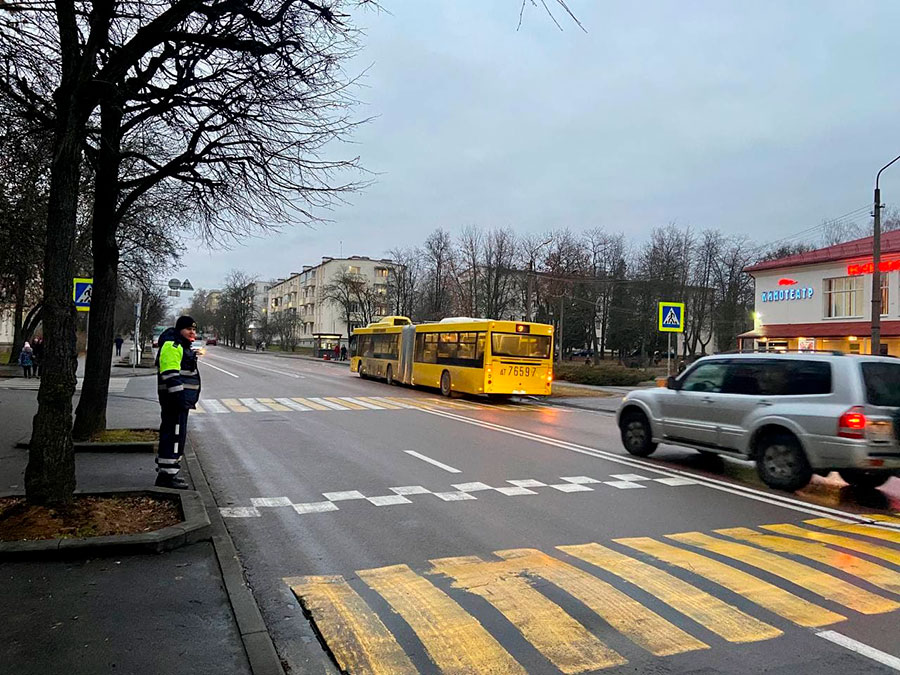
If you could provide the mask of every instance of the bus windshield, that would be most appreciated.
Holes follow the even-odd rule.
[[[551,336],[541,335],[506,333],[495,333],[492,336],[491,346],[493,355],[500,356],[546,359],[550,358],[551,342]]]

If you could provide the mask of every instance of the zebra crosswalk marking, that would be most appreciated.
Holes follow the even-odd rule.
[[[203,414],[206,412],[203,408],[199,403],[196,403],[194,408],[192,412],[194,414]]]
[[[526,671],[486,630],[478,621],[441,590],[414,572],[406,565],[395,565],[376,569],[360,570],[356,573],[365,583],[382,596],[413,630],[438,668],[446,673],[466,673],[489,672],[499,675],[516,674],[526,675]]]
[[[371,399],[380,403],[383,402],[389,403],[404,409],[414,409],[417,408],[409,403],[409,399],[405,399],[398,397],[371,397]]]
[[[387,399],[379,397],[355,397],[356,401],[370,403],[384,409],[389,409],[394,410],[403,408],[403,406],[391,402]]]
[[[286,412],[291,411],[289,407],[276,402],[271,398],[257,398],[258,402],[271,409],[275,411],[282,412]]]
[[[806,627],[819,627],[846,620],[846,617],[819,606],[781,588],[747,573],[703,555],[645,537],[613,539],[618,543],[640,551],[665,562],[710,580],[799,625]]]
[[[235,412],[244,413],[249,412],[249,408],[243,405],[236,399],[222,399],[221,402],[231,410]]]
[[[226,408],[219,402],[214,399],[207,399],[204,403],[205,408],[209,413],[218,414],[229,413],[228,409]]]
[[[312,397],[307,400],[334,410],[348,410],[349,408],[333,401],[329,400],[325,398],[317,397]]]
[[[293,401],[298,403],[311,409],[321,411],[328,410],[329,408],[313,401],[305,398],[291,397]]]
[[[849,575],[854,576],[891,593],[900,594],[900,574],[880,565],[849,554],[831,549],[822,544],[801,541],[769,534],[762,534],[748,528],[730,528],[715,531],[717,533],[750,543],[762,548],[807,558],[839,570]]]
[[[803,521],[808,524],[827,529],[856,534],[888,541],[895,543],[900,543],[900,532],[867,525],[855,524],[850,524],[827,518],[819,518]]]
[[[295,411],[304,412],[312,410],[311,408],[300,404],[289,398],[275,398],[274,400],[283,405]]]
[[[900,608],[900,604],[809,566],[744,544],[733,543],[697,532],[666,535],[670,539],[728,557],[758,568],[808,590],[822,597],[864,614],[880,614]]]
[[[240,398],[240,402],[252,410],[256,412],[270,412],[270,409],[258,402],[257,402],[255,398]]]
[[[888,561],[896,565],[900,565],[900,553],[888,547],[859,540],[854,538],[811,530],[788,524],[781,524],[777,525],[762,525],[763,529],[786,535],[818,541],[863,553],[873,557]]]
[[[358,408],[363,408],[375,410],[380,410],[386,407],[383,405],[379,405],[361,398],[347,397],[340,397],[341,401],[354,405]]]
[[[329,401],[336,404],[352,410],[361,410],[365,409],[365,406],[360,405],[352,400],[353,399],[348,400],[348,397],[326,397],[325,400]]]
[[[517,573],[537,576],[555,585],[580,601],[618,631],[644,649],[657,656],[664,656],[710,648],[707,644],[695,638],[627,595],[601,579],[560,560],[535,549],[512,549],[494,552],[505,561],[502,565],[508,566],[506,574]]]
[[[284,579],[303,606],[311,615],[342,672],[376,675],[415,675],[418,671],[385,625],[356,591],[340,576],[305,576]]]
[[[582,545],[560,546],[559,550],[610,572],[652,595],[727,641],[739,643],[766,640],[782,635],[782,631],[753,617],[708,593],[658,568],[595,543]],[[502,551],[497,555],[506,555]]]
[[[434,572],[454,579],[453,587],[464,589],[483,598],[491,604],[518,629],[527,640],[563,673],[574,674],[624,664],[626,660],[596,637],[555,603],[536,590],[524,576],[519,565],[508,562],[486,562],[475,556],[431,560]]]

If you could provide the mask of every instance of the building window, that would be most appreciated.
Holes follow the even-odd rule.
[[[375,274],[376,280],[384,280],[388,278],[389,272],[388,268],[375,268]]]
[[[889,305],[889,275],[886,273],[882,273],[880,279],[882,296],[881,313],[882,317],[888,315]]]
[[[825,288],[826,318],[838,318],[861,317],[863,313],[863,276],[849,276],[844,277],[825,279]]]
[[[356,275],[356,274],[360,274],[360,267],[358,266],[357,266],[352,265],[348,266],[348,273]]]

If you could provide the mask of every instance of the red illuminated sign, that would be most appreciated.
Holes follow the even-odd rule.
[[[798,283],[796,280],[788,278],[782,278],[778,280],[778,285],[781,286],[788,286],[795,285]]]
[[[847,268],[847,274],[853,276],[857,275],[872,274],[874,270],[874,262],[862,263],[849,264]],[[881,261],[879,265],[880,272],[888,272],[900,270],[900,259],[888,261]]]

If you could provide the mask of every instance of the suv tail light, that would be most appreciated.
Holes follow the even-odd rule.
[[[839,419],[838,426],[838,436],[846,438],[859,439],[865,438],[866,420],[864,409],[860,406],[856,406],[845,412]]]

